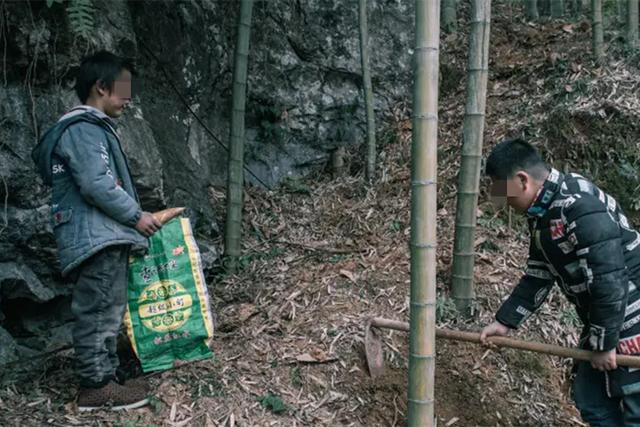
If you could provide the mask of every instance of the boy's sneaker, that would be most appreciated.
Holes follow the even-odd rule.
[[[138,377],[136,378],[126,379],[123,385],[130,387],[134,387],[142,390],[146,392],[147,393],[149,393],[151,389],[149,382],[146,378],[142,377]]]
[[[149,404],[148,394],[146,390],[130,385],[121,385],[112,381],[101,388],[80,388],[78,398],[78,407],[79,411],[89,411],[101,409],[121,410],[138,408]]]
[[[151,388],[148,380],[144,377],[140,376],[133,378],[128,378],[124,371],[118,368],[115,373],[115,380],[118,384],[123,385],[139,388],[143,390],[148,393]]]

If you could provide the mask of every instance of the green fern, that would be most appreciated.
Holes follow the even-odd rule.
[[[92,0],[69,0],[67,7],[67,13],[71,29],[75,34],[86,39],[89,39],[92,32],[93,32],[95,27],[94,18],[95,7]]]

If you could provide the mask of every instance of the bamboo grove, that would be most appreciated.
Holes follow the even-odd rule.
[[[455,32],[458,24],[458,0],[415,0],[415,25],[412,152],[411,156],[410,323],[408,398],[408,426],[432,426],[434,421],[435,325],[436,283],[436,256],[437,234],[436,225],[439,47],[440,32]],[[457,199],[451,294],[461,315],[471,315],[474,301],[474,238],[478,200],[488,80],[491,0],[471,0],[469,30],[465,113],[462,131],[461,160],[457,188]],[[239,5],[237,36],[233,73],[232,116],[230,132],[230,151],[228,167],[227,218],[225,233],[225,254],[233,271],[241,254],[244,145],[245,133],[244,124],[252,8],[253,0],[240,0]],[[605,56],[603,0],[521,0],[523,18],[529,21],[587,16],[591,23],[592,51],[596,66]],[[368,185],[374,185],[376,157],[374,94],[370,64],[370,52],[375,52],[375,47],[370,43],[367,0],[359,0],[356,5],[358,21],[363,102],[366,121],[364,165]],[[625,42],[631,50],[638,48],[638,0],[618,1],[617,20],[623,21]]]

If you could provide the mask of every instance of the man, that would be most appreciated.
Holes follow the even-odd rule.
[[[526,273],[496,314],[496,321],[484,328],[480,336],[484,343],[489,336],[505,335],[522,324],[544,301],[555,282],[573,305],[584,325],[580,341],[580,347],[593,351],[591,361],[578,363],[576,377],[573,387],[573,397],[584,421],[594,426],[640,426],[640,371],[617,366],[616,354],[640,354],[640,283],[640,234],[633,229],[615,199],[578,174],[565,175],[547,165],[533,146],[521,139],[501,141],[492,151],[486,162],[486,173],[492,179],[491,196],[501,198],[516,211],[527,215],[531,237]]]
[[[71,308],[74,316],[73,341],[80,387],[77,406],[82,411],[111,406],[114,410],[139,407],[148,403],[146,387],[136,382],[121,384],[117,382],[116,372],[119,362],[116,350],[117,338],[126,305],[128,257],[131,249],[144,249],[148,246],[147,238],[161,227],[150,213],[142,211],[113,119],[120,117],[131,98],[131,81],[133,68],[130,63],[106,51],[101,51],[83,60],[78,72],[75,90],[82,104],[64,115],[43,137],[31,154],[45,183],[52,186],[52,220],[63,276],[69,276],[74,284]]]

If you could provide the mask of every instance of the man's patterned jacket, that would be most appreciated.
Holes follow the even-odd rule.
[[[497,320],[508,327],[517,328],[542,304],[554,284],[558,283],[562,291],[575,306],[578,314],[584,325],[579,345],[587,350],[606,351],[616,348],[618,353],[627,354],[640,353],[640,288],[640,234],[632,228],[615,199],[578,174],[565,175],[553,169],[528,212],[531,239],[529,257],[526,272],[507,300],[502,305],[496,315]]]

